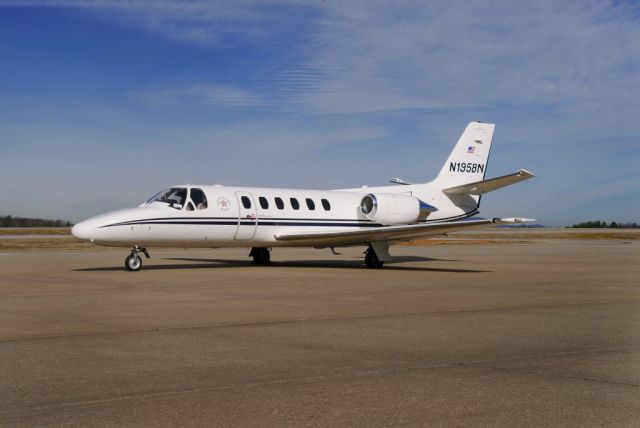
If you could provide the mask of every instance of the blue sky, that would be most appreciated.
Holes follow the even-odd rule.
[[[0,1],[0,193],[0,214],[62,218],[76,221],[112,209],[136,205],[163,187],[179,183],[326,188],[379,185],[396,176],[415,182],[432,180],[468,121],[481,120],[497,124],[488,176],[497,176],[525,167],[540,177],[483,197],[482,216],[533,216],[548,225],[564,225],[590,219],[640,222],[640,3],[619,1],[444,1],[440,2],[316,1],[82,1]]]

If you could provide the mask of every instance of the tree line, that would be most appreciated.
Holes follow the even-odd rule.
[[[57,219],[53,220],[49,219],[34,218],[14,217],[10,215],[5,216],[0,216],[0,227],[71,227],[72,225],[71,221]]]
[[[637,222],[629,223],[630,222],[624,223],[612,221],[610,224],[604,221],[594,220],[596,221],[589,221],[575,224],[570,227],[575,228],[631,228],[635,229],[640,227]]]

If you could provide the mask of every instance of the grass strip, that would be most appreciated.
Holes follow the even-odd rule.
[[[0,228],[0,236],[13,235],[70,235],[70,228],[66,227],[54,228]]]

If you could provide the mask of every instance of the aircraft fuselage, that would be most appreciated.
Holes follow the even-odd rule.
[[[349,231],[381,227],[386,225],[370,219],[361,211],[360,204],[365,194],[395,193],[409,196],[415,193],[414,186],[394,186],[328,191],[305,189],[286,189],[183,185],[171,187],[175,189],[185,189],[187,194],[183,203],[171,206],[163,202],[149,202],[135,208],[113,211],[88,219],[73,227],[73,236],[102,246],[181,247],[198,247],[297,246],[301,244],[278,240],[274,237],[287,233],[302,233],[334,231]],[[453,205],[448,212],[441,209],[430,214],[427,221],[466,217],[477,213],[473,205],[467,213]],[[206,197],[206,207],[198,208],[190,197],[193,189],[200,189]]]

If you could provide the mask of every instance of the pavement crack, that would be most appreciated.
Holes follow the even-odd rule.
[[[516,372],[545,377],[559,377],[577,380],[625,386],[640,387],[638,384],[584,376],[553,374],[522,368],[515,368],[501,367],[495,364],[486,364],[490,361],[467,361],[445,362],[434,361],[428,364],[414,365],[402,367],[369,369],[345,373],[332,373],[320,375],[277,379],[228,385],[149,392],[144,392],[108,397],[45,404],[5,410],[0,410],[0,416],[7,418],[19,416],[26,412],[30,413],[55,409],[76,408],[96,406],[133,400],[159,400],[182,396],[214,393],[221,391],[227,391],[278,386],[298,385],[354,379],[362,379],[373,376],[386,376],[427,370],[477,367],[506,372]],[[518,359],[522,360],[534,358],[542,358],[583,353],[605,352],[628,349],[629,347],[613,348],[609,347],[576,351],[562,352],[536,356],[511,358],[491,361],[494,363],[512,361]]]
[[[178,332],[182,331],[224,328],[255,327],[304,323],[369,320],[452,314],[481,312],[482,313],[528,309],[538,309],[619,303],[627,303],[640,302],[640,298],[593,300],[587,301],[551,303],[545,303],[530,305],[493,306],[483,307],[468,307],[396,313],[386,313],[382,314],[318,317],[257,321],[180,326],[176,327],[153,327],[134,329],[127,329],[107,331],[64,334],[41,335],[24,337],[17,337],[0,339],[0,345],[7,343],[14,343],[39,340],[51,340],[78,337],[87,337],[110,336],[122,334],[134,334],[160,332]]]
[[[493,366],[492,366],[485,366],[483,367],[501,371],[506,371],[517,372],[535,375],[543,377],[555,377],[601,383],[625,386],[640,387],[640,384],[628,382],[624,382],[586,376],[582,376],[563,374],[546,373],[540,371],[523,368]]]

